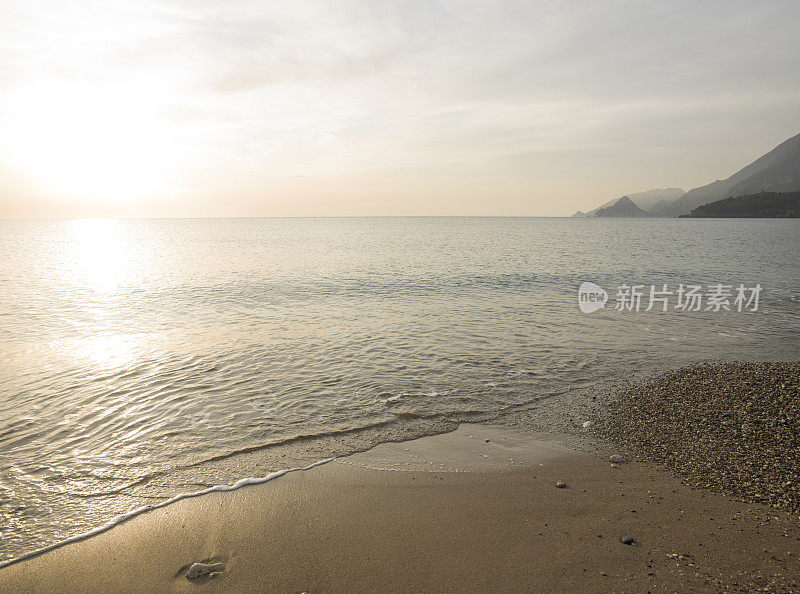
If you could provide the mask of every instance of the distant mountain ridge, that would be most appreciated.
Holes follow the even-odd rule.
[[[724,180],[719,180],[691,190],[661,212],[665,216],[677,216],[688,214],[696,207],[728,197],[764,192],[787,192],[800,190],[800,134],[796,134],[753,162]]]
[[[624,196],[616,200],[612,205],[601,208],[595,213],[594,217],[644,217],[648,216],[648,212],[638,207],[628,196]]]
[[[661,199],[649,209],[649,212],[653,214],[660,214],[668,205],[672,203],[665,200]]]
[[[667,204],[671,203],[678,199],[685,193],[683,189],[671,187],[672,188],[654,189],[646,191],[627,195],[638,207],[647,212],[653,212],[656,205],[659,205],[660,203]]]
[[[623,198],[628,198],[640,209],[647,212],[656,212],[656,208],[660,209],[679,198],[684,194],[684,190],[677,188],[663,188],[661,189],[653,189],[637,193],[628,194]],[[596,216],[598,210],[612,206],[622,198],[615,198],[590,211],[586,212],[579,211],[572,215],[576,218]]]
[[[639,193],[625,196],[636,206],[645,212],[645,216],[673,217],[687,215],[695,208],[724,198],[768,192],[777,193],[800,191],[800,133],[783,142],[767,153],[724,180],[718,180],[684,193],[678,188],[670,188]],[[587,217],[598,216],[599,211],[604,210],[603,216],[643,216],[626,214],[617,215],[608,213],[613,211],[606,210],[623,199],[619,197],[585,213],[578,211],[573,217]],[[625,213],[633,212],[627,204],[623,203],[617,211]]]

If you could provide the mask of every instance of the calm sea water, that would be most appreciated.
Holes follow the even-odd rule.
[[[378,442],[446,430],[463,420],[480,421],[525,411],[535,421],[539,402],[559,403],[600,394],[609,381],[707,359],[797,359],[800,345],[800,220],[626,220],[503,218],[358,218],[350,219],[284,219],[0,222],[0,560],[87,531],[126,511],[180,493],[360,449]],[[619,312],[609,308],[587,315],[578,311],[577,288],[582,281],[594,281],[614,295],[619,284],[761,284],[761,303],[757,312]]]

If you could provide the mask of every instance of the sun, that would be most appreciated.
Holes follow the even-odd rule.
[[[58,199],[93,203],[128,202],[144,198],[156,198],[171,193],[170,167],[174,153],[174,147],[166,126],[160,122],[154,109],[141,99],[141,90],[84,86],[73,84],[52,84],[27,89],[4,101],[9,119],[3,140],[9,160],[38,187]]]

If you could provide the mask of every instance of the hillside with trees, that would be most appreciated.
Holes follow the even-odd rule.
[[[693,209],[689,215],[683,217],[701,218],[800,218],[800,191],[780,193],[776,192],[765,192],[734,197],[730,197],[699,206]]]

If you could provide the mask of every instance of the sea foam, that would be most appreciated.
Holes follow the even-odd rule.
[[[234,491],[246,486],[262,484],[292,472],[309,470],[332,461],[336,458],[333,457],[321,460],[304,467],[298,467],[276,471],[264,477],[248,477],[227,485],[218,485],[196,492],[178,494],[167,500],[153,505],[139,507],[117,517],[107,523],[89,531],[35,550],[5,561],[0,562],[0,569],[19,562],[33,558],[66,545],[82,541],[105,532],[124,522],[144,513],[168,506],[181,500],[217,492],[227,492]]]

